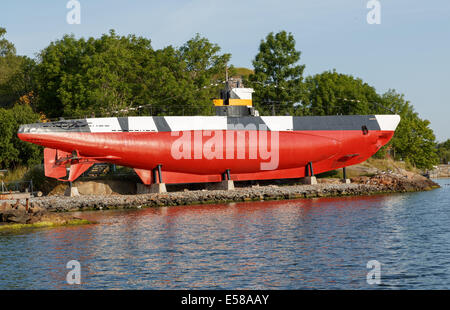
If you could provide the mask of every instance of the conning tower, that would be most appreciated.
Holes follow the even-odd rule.
[[[214,99],[213,102],[215,106],[216,115],[221,116],[241,117],[242,116],[258,116],[259,114],[257,110],[252,106],[252,93],[254,92],[253,88],[249,88],[239,87],[243,84],[240,82],[236,82],[236,87],[232,87],[232,83],[227,79],[225,89],[222,89],[220,95],[220,99]]]

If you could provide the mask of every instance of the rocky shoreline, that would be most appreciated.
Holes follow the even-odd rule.
[[[14,229],[18,228],[37,227],[72,225],[85,224],[89,223],[88,221],[75,217],[69,214],[54,213],[44,207],[40,207],[38,203],[34,203],[28,208],[17,200],[15,204],[4,202],[0,204],[0,232],[6,230]]]
[[[388,193],[423,191],[439,187],[435,182],[416,174],[406,172],[402,174],[390,173],[384,173],[369,177],[354,177],[351,184],[345,184],[336,179],[319,179],[317,185],[274,185],[239,187],[231,191],[217,190],[202,190],[170,192],[161,194],[121,195],[117,194],[105,195],[88,195],[79,197],[49,196],[30,199],[30,209],[51,212],[57,212],[137,208],[219,203],[270,200],[348,196],[361,196]],[[11,206],[13,202],[9,201],[5,206]]]

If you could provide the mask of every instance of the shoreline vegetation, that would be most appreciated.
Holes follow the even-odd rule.
[[[9,232],[27,229],[45,228],[49,228],[65,226],[85,225],[88,224],[95,224],[95,223],[82,219],[73,219],[63,224],[47,221],[43,222],[39,222],[32,224],[22,224],[16,223],[12,224],[8,223],[0,223],[0,233],[3,232]]]
[[[0,233],[5,232],[18,231],[18,230],[38,228],[45,228],[80,225],[91,224],[95,224],[87,220],[76,217],[70,214],[64,214],[52,212],[44,208],[40,207],[35,203],[28,208],[17,200],[14,204],[6,202],[0,203]]]

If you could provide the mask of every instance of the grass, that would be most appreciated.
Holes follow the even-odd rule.
[[[417,173],[421,172],[417,168],[413,167],[409,162],[397,161],[395,161],[391,159],[380,159],[370,158],[365,162],[360,165],[371,167],[374,167],[380,170],[385,170],[383,171],[391,170],[395,170],[398,168],[405,169],[405,170]]]
[[[364,168],[375,168],[381,171],[397,171],[398,168],[402,169],[416,173],[421,173],[418,169],[414,167],[407,162],[395,161],[388,158],[384,159],[370,158],[363,163],[353,166],[349,166],[347,169],[347,178],[351,178],[361,176],[366,176],[370,177],[374,175],[373,173],[363,171],[365,169],[358,169],[362,171],[359,171],[351,168],[358,166]],[[317,175],[317,177],[322,178],[343,178],[343,174],[342,169],[325,172]]]
[[[242,67],[237,67],[233,69],[236,71],[232,73],[237,76],[248,77],[249,75],[254,73],[255,72],[251,69],[246,68]]]
[[[21,181],[30,168],[27,167],[19,166],[12,170],[7,172],[3,179],[1,179],[5,182],[12,182]]]
[[[58,224],[51,222],[46,221],[34,223],[32,224],[12,224],[0,225],[0,232],[5,231],[14,231],[23,229],[36,228],[52,227],[69,226],[80,225],[93,224],[90,221],[81,219],[74,219],[76,220],[71,220],[68,222],[64,224]]]

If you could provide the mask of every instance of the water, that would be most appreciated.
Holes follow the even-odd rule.
[[[127,211],[101,211],[76,214],[84,218],[100,221],[95,225],[43,229],[0,235],[0,289],[69,289],[73,288],[92,289],[115,288],[134,289],[322,289],[450,289],[450,179],[438,180],[443,188],[428,192],[345,198],[334,198],[197,206],[189,206]],[[71,286],[66,283],[66,263],[71,260],[78,260],[81,265],[81,286]],[[369,260],[378,260],[381,264],[381,285],[368,285],[366,279],[369,270],[366,265]]]

